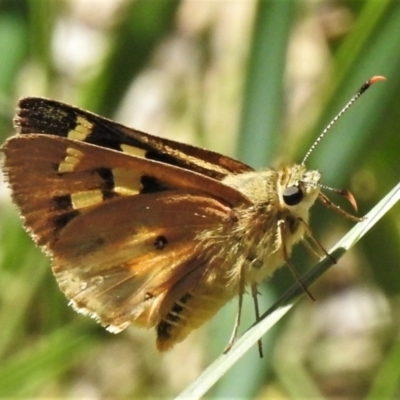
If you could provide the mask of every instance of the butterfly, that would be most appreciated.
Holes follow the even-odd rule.
[[[147,134],[67,104],[43,98],[29,97],[20,99],[14,121],[18,133],[6,141],[2,148],[5,157],[3,169],[14,200],[23,218],[25,227],[34,240],[52,259],[52,269],[59,286],[77,312],[91,316],[113,333],[121,332],[131,324],[156,330],[156,344],[160,351],[168,350],[209,319],[223,306],[235,296],[239,298],[238,314],[230,344],[232,344],[239,325],[242,300],[246,287],[250,287],[255,302],[258,319],[257,285],[283,264],[289,263],[293,246],[304,239],[314,241],[308,222],[310,209],[317,199],[350,218],[356,219],[331,202],[321,191],[320,174],[317,170],[307,170],[304,161],[335,120],[372,84],[385,78],[373,77],[364,85],[315,142],[301,164],[257,171],[244,163],[211,151]],[[355,201],[349,192],[341,192],[354,206]]]

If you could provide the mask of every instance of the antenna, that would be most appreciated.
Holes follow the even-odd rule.
[[[301,164],[303,165],[307,159],[321,140],[325,135],[337,121],[354,103],[368,88],[377,82],[384,81],[387,79],[382,76],[374,76],[365,82],[351,99],[333,119],[317,138],[311,146],[303,159]]]

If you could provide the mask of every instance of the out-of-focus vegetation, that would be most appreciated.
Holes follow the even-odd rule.
[[[396,1],[199,1],[97,0],[53,1],[3,0],[0,4],[0,141],[13,134],[12,119],[17,98],[34,94],[69,102],[148,132],[199,145],[239,158],[256,167],[279,165],[283,162],[300,162],[310,144],[365,80],[374,75],[385,75],[388,81],[371,88],[334,127],[307,161],[307,166],[322,171],[324,185],[349,188],[358,200],[360,216],[365,213],[399,181],[400,121],[400,3]],[[36,249],[24,231],[4,183],[0,186],[0,397],[81,398],[170,397],[179,393],[222,351],[231,331],[237,302],[227,305],[218,316],[167,354],[159,355],[154,348],[154,333],[133,327],[116,336],[107,333],[93,321],[73,312],[52,277],[49,260]],[[398,206],[379,224],[311,290],[318,302],[304,300],[264,341],[265,359],[259,360],[256,347],[210,392],[210,397],[271,398],[394,399],[400,396],[400,372],[399,361],[400,223]],[[311,222],[314,233],[328,249],[352,224],[318,204],[313,211]],[[262,309],[266,309],[294,278],[284,267],[262,289]],[[301,248],[292,257],[300,272],[313,262]],[[243,329],[254,321],[251,301],[246,299]]]

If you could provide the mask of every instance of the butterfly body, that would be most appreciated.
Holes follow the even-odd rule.
[[[112,332],[119,332],[131,324],[156,328],[158,349],[167,350],[209,319],[227,302],[237,295],[242,295],[246,285],[255,286],[288,260],[293,246],[307,234],[309,210],[319,195],[320,174],[301,165],[256,171],[243,163],[203,149],[159,138],[128,128],[96,115],[62,103],[40,98],[21,99],[15,122],[19,134],[9,139],[1,149],[5,154],[4,170],[16,203],[25,221],[25,226],[38,245],[52,257],[53,271],[60,287],[77,311],[92,316]]]

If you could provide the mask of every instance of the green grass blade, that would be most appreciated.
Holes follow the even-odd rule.
[[[255,324],[241,336],[228,354],[221,355],[215,362],[204,371],[202,375],[178,396],[177,399],[199,399],[251,348],[255,345],[260,338],[267,332],[295,305],[298,300],[304,293],[302,286],[296,282],[263,316],[260,322]],[[337,260],[343,256],[345,252],[357,243],[400,199],[400,182],[367,214],[364,220],[358,223],[330,250],[330,254]],[[303,284],[309,287],[319,277],[334,264],[331,259],[325,258],[320,261],[306,274],[302,280]]]
[[[154,53],[155,49],[163,38],[173,29],[176,12],[180,2],[176,0],[165,2],[151,2],[143,0],[128,3],[125,11],[126,15],[115,33],[109,53],[98,75],[81,91],[81,103],[87,108],[95,111],[102,115],[112,115],[119,105],[134,77],[148,65]]]
[[[290,34],[292,27],[295,3],[291,2],[267,2],[259,1],[255,24],[251,52],[248,65],[243,107],[238,146],[238,158],[255,167],[263,167],[272,161],[278,147],[279,137],[277,133],[281,131],[281,127],[284,104],[284,75],[286,59],[286,51]]]
[[[79,360],[82,360],[95,346],[95,338],[91,335],[82,335],[82,324],[77,323],[66,328],[59,329],[31,346],[15,354],[9,359],[0,364],[0,398],[19,396],[30,396],[43,385],[66,371]]]

